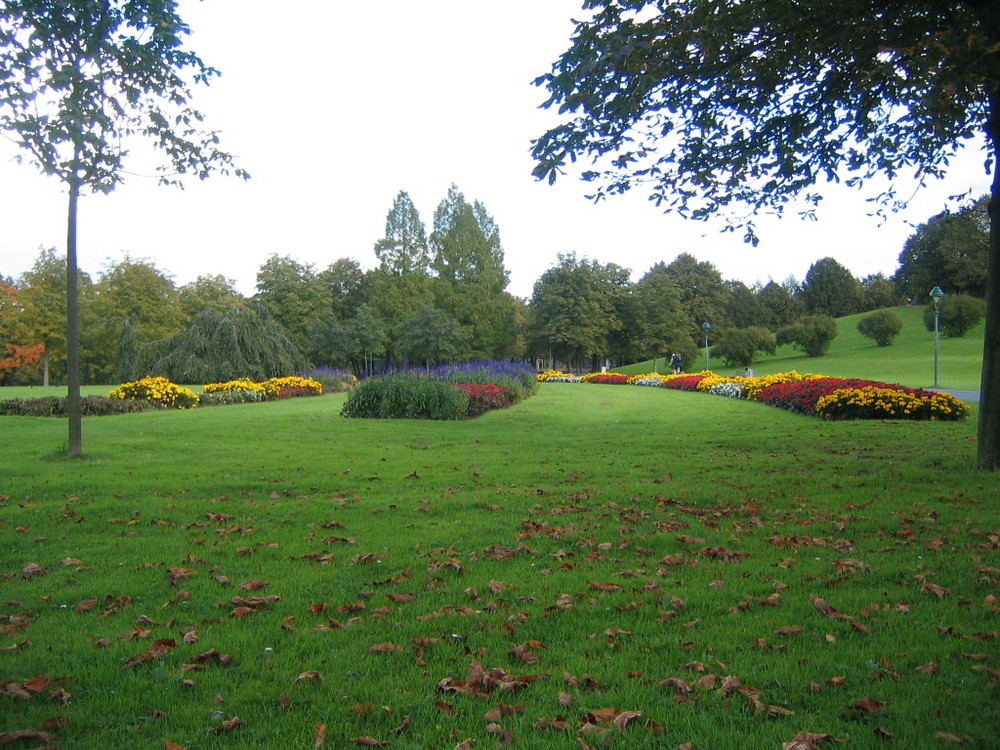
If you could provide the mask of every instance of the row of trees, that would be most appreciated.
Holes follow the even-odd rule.
[[[353,259],[340,258],[321,270],[288,256],[272,255],[258,270],[256,296],[244,299],[231,279],[209,274],[179,287],[150,261],[128,258],[107,266],[96,281],[78,271],[81,317],[81,371],[84,382],[124,381],[154,371],[187,382],[221,374],[243,362],[258,361],[261,375],[282,374],[269,369],[324,365],[349,368],[358,373],[402,363],[477,357],[524,358],[581,369],[681,353],[689,364],[707,336],[724,351],[766,351],[767,334],[786,330],[806,316],[835,317],[893,306],[926,295],[931,281],[954,291],[977,291],[973,280],[983,276],[981,201],[957,214],[943,213],[917,229],[901,253],[899,270],[892,279],[878,273],[860,280],[832,257],[815,261],[801,283],[792,278],[755,285],[724,279],[716,267],[687,253],[653,266],[635,283],[630,269],[564,254],[537,280],[529,301],[510,295],[499,229],[482,202],[469,202],[454,185],[435,210],[430,233],[406,192],[400,191],[387,214],[384,236],[374,244],[379,267],[365,272]],[[53,250],[42,250],[31,269],[16,279],[0,279],[0,383],[62,381],[65,371],[65,260]],[[243,353],[238,341],[269,340],[254,356]]]

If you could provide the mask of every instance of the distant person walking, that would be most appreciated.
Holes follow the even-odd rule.
[[[674,374],[681,374],[683,370],[683,365],[681,356],[676,352],[672,354],[671,361],[671,365]]]

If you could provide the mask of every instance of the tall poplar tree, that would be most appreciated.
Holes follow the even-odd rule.
[[[202,130],[202,115],[189,104],[192,83],[207,83],[217,72],[182,44],[190,29],[177,14],[175,0],[8,0],[0,6],[0,129],[23,149],[42,172],[60,179],[67,191],[67,347],[69,431],[67,454],[74,457],[82,452],[82,424],[80,407],[79,313],[77,279],[77,220],[79,197],[86,192],[109,193],[123,180],[128,144],[136,137],[146,137],[164,158],[159,181],[176,184],[184,174],[205,178],[215,170],[248,176],[234,164],[232,156],[219,148],[219,134]]]
[[[595,197],[617,194],[641,185],[660,206],[700,220],[722,213],[754,243],[753,215],[759,211],[780,212],[790,199],[804,196],[809,213],[822,198],[817,182],[842,180],[859,188],[875,177],[906,178],[903,194],[912,194],[911,185],[944,175],[955,152],[972,139],[986,137],[986,168],[992,171],[990,252],[977,462],[981,468],[1000,469],[1000,173],[996,168],[1000,150],[1000,3],[991,0],[755,0],[585,0],[586,18],[577,23],[570,47],[537,82],[551,93],[546,104],[569,116],[534,142],[535,174],[553,181],[566,165],[582,158],[594,163],[583,175],[595,185]],[[875,197],[888,210],[901,203],[892,187]]]

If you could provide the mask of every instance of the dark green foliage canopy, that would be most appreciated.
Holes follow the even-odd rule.
[[[809,313],[838,317],[849,315],[861,311],[864,299],[861,282],[846,268],[833,258],[828,257],[816,261],[809,269],[802,284],[801,299]]]
[[[939,286],[955,293],[963,293],[982,298],[985,294],[989,248],[989,218],[987,212],[989,197],[985,195],[972,204],[964,207],[956,212],[944,211],[918,227],[907,240],[898,258],[899,266],[894,277],[897,287],[910,298],[923,304],[932,287]]]
[[[985,304],[981,299],[961,294],[948,294],[939,299],[940,323],[940,332],[947,337],[961,337],[981,322],[985,313]],[[935,306],[931,304],[925,308],[922,316],[924,324],[928,331],[935,331]]]
[[[760,327],[748,327],[750,328],[728,329],[722,336],[721,340],[712,347],[711,356],[722,358],[729,366],[738,366],[749,367],[758,353],[774,354],[776,346],[775,339],[767,329]]]
[[[423,363],[429,368],[432,363],[454,360],[463,342],[463,333],[457,320],[445,311],[429,306],[418,309],[415,315],[396,326],[396,339],[400,352],[410,361]]]
[[[308,364],[286,331],[272,319],[260,315],[246,307],[236,307],[223,314],[209,308],[198,315],[187,329],[167,338],[147,344],[140,349],[136,369],[139,376],[152,375],[163,376],[176,383],[203,384],[246,378],[261,381],[271,377],[287,376],[305,368]]]
[[[807,315],[792,325],[778,331],[776,335],[776,342],[779,346],[789,344],[803,352],[809,357],[819,357],[825,354],[833,340],[837,335],[837,328],[835,320],[829,316],[819,315]]]

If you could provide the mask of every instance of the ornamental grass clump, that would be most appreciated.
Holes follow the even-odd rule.
[[[430,371],[430,375],[451,383],[472,384],[494,384],[504,386],[516,392],[519,398],[527,398],[537,390],[539,380],[528,366],[504,361],[476,359],[463,362],[436,366]]]
[[[169,408],[185,409],[197,407],[200,401],[199,396],[191,390],[173,383],[165,377],[145,377],[140,380],[121,384],[110,392],[109,397],[126,400],[145,401],[153,405]]]
[[[969,406],[949,394],[891,387],[866,386],[859,388],[840,388],[818,399],[815,409],[816,415],[829,419],[881,419],[948,420],[957,421],[966,418],[969,412]]]
[[[340,415],[349,418],[413,419],[455,420],[464,418],[468,412],[468,399],[464,393],[445,381],[413,373],[401,373],[388,376],[366,379],[349,393]]]

